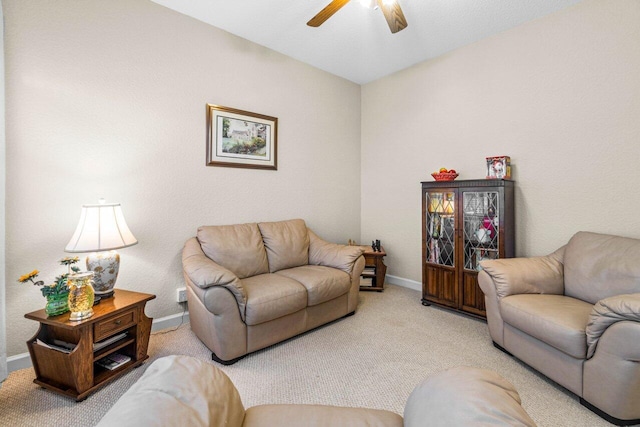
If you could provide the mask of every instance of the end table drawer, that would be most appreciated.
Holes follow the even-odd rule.
[[[136,310],[132,309],[123,313],[95,323],[94,328],[94,343],[122,330],[126,329],[137,324],[136,314]]]

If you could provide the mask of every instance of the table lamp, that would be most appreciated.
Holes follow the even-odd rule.
[[[100,199],[99,204],[83,204],[79,223],[74,234],[65,248],[65,252],[77,253],[82,252],[91,252],[86,258],[87,270],[94,272],[93,283],[96,297],[107,298],[112,296],[119,269],[120,258],[116,250],[134,245],[138,242],[129,229],[125,220],[119,203],[105,203],[104,199]]]

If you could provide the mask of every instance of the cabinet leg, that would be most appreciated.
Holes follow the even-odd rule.
[[[427,300],[423,299],[421,301],[423,306],[431,306],[431,302],[430,304]]]

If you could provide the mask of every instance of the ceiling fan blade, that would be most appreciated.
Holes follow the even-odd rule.
[[[395,33],[402,30],[408,26],[408,25],[401,8],[397,0],[390,4],[385,4],[384,0],[377,0],[378,5],[382,11],[392,33]]]
[[[334,0],[329,4],[310,20],[307,23],[308,26],[317,27],[324,23],[328,19],[341,8],[351,0]]]

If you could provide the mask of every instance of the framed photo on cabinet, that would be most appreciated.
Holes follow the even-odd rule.
[[[211,104],[207,104],[207,153],[206,166],[215,166],[277,170],[277,118],[241,110]]]
[[[492,157],[486,157],[487,176],[485,177],[488,179],[511,179],[511,171],[510,156],[494,156]]]

